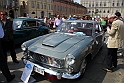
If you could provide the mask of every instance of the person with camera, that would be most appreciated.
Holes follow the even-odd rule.
[[[108,18],[109,22],[113,23],[111,24],[112,25],[107,27],[107,32],[109,36],[108,39],[107,48],[108,48],[107,63],[107,68],[103,68],[104,70],[108,72],[112,72],[114,67],[115,69],[117,66],[117,52],[118,48],[123,47],[124,47],[124,43],[123,45],[124,41],[124,31],[123,33],[124,29],[124,25],[123,21],[120,20],[121,15],[120,12],[116,12],[115,15],[112,15],[112,14],[108,16],[109,20]],[[116,19],[115,21],[115,17],[116,15]]]

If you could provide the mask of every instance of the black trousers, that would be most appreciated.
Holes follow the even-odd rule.
[[[2,43],[1,41],[3,50],[6,60],[7,58],[7,51],[10,51],[11,56],[13,61],[16,60],[16,56],[15,47],[14,40],[7,41],[3,40],[2,39]]]
[[[105,33],[107,30],[107,26],[102,26],[102,27]]]
[[[112,69],[112,66],[117,67],[117,52],[118,48],[108,48],[108,52],[107,61],[108,69]]]
[[[1,41],[0,44],[0,69],[5,77],[6,77],[7,80],[11,79],[11,75],[8,67],[6,59],[4,55],[3,50],[1,45]]]

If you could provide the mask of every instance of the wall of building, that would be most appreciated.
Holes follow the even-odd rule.
[[[24,8],[20,10],[20,12],[22,16],[24,12],[25,13],[29,15],[31,17],[37,17],[35,16],[42,18],[44,16],[50,17],[54,17],[55,15],[59,14],[63,16],[69,16],[70,14],[74,15],[72,14],[85,14],[86,12],[86,8],[81,5],[77,3],[74,3],[73,0],[24,0],[20,0],[20,4],[22,7],[23,3],[22,5],[21,3],[24,1],[27,3],[25,10]],[[38,7],[39,4],[39,9]],[[33,12],[34,14],[31,13]]]
[[[53,15],[52,4],[53,4],[52,0],[20,0],[20,3],[24,2],[27,3],[26,6],[26,8],[22,10],[21,9],[21,14],[22,16],[24,12],[25,13],[29,15],[31,17],[36,17],[36,16],[40,18],[45,16],[49,17],[52,13]],[[19,4],[22,6],[23,6],[23,4]]]
[[[57,14],[68,16],[71,14],[71,15],[78,14],[86,14],[87,9],[85,7],[78,3],[73,2],[73,0],[0,0],[0,4],[1,8],[0,9],[3,10],[7,11],[10,14],[14,16],[12,16],[13,18],[23,16],[36,17],[43,18],[44,16],[51,17],[56,15]],[[55,7],[56,5],[56,9]]]
[[[56,16],[56,14],[64,15],[65,16],[73,15],[77,14],[75,15],[80,14],[86,14],[87,12],[86,13],[87,9],[85,7],[78,3],[74,3],[73,0],[62,0],[64,1],[58,0],[54,0],[53,3],[53,12]]]
[[[7,12],[9,16],[13,18],[18,17],[19,13],[20,15],[19,11],[20,13],[19,9],[19,5],[18,0],[0,0],[0,10],[3,10]]]
[[[102,17],[106,17],[109,13],[113,13],[112,14],[118,11],[122,14],[122,17],[124,17],[124,10],[123,12],[124,6],[124,0],[80,0],[81,4],[85,6],[88,10],[88,12],[91,16],[95,16],[95,13],[94,13],[96,10],[97,8],[99,12],[96,14]]]
[[[4,4],[4,0],[0,0],[0,10],[1,10],[5,9],[3,8]]]

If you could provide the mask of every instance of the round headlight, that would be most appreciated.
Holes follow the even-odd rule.
[[[66,61],[68,65],[70,65],[74,64],[75,61],[75,57],[73,55],[69,55],[66,57]]]
[[[24,43],[21,45],[21,49],[24,51],[28,50],[27,49],[27,47]]]

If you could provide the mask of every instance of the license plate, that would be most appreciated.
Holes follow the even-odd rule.
[[[44,70],[40,68],[39,68],[36,66],[34,66],[34,71],[40,74],[44,75]]]

